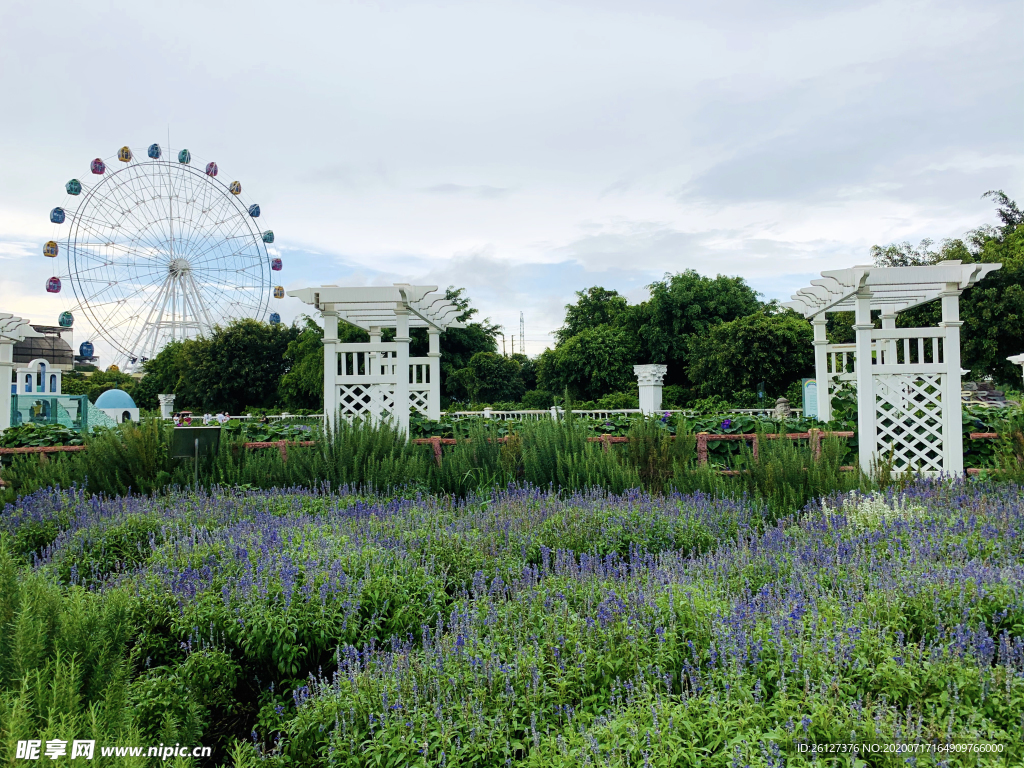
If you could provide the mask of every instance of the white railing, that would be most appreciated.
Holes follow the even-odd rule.
[[[945,328],[874,329],[871,333],[875,353],[873,357],[874,371],[880,373],[901,373],[911,366],[918,373],[945,373],[944,348]]]
[[[487,408],[480,411],[451,411],[446,414],[455,419],[481,417],[489,419],[525,421],[551,418],[556,420],[565,418],[565,408],[556,406],[545,410],[495,410]],[[611,417],[615,415],[638,415],[642,411],[638,409],[586,409],[582,410],[572,409],[573,415],[598,419]],[[729,408],[718,412],[724,414],[738,414],[760,416],[774,416],[774,408],[737,409]],[[703,413],[690,409],[667,409],[658,413],[682,414],[688,417],[698,417],[716,414]],[[794,415],[802,415],[803,408],[791,408]]]

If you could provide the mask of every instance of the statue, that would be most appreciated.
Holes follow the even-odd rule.
[[[776,402],[774,410],[774,419],[781,420],[791,417],[793,413],[787,398],[783,397],[779,397]]]

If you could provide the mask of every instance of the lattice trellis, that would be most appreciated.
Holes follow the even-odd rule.
[[[873,376],[876,431],[876,454],[884,460],[891,456],[894,469],[928,472],[940,472],[944,469],[943,430],[944,410],[942,395],[945,382],[943,374],[877,374]]]
[[[364,385],[343,385],[339,387],[338,412],[342,417],[371,415],[375,417],[393,413],[394,399],[394,390],[388,386],[376,384]]]
[[[429,399],[429,389],[410,389],[409,395],[410,405],[416,409],[416,411],[426,417],[428,415]]]

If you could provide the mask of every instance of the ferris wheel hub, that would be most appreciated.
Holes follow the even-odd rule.
[[[171,276],[175,278],[180,278],[191,272],[191,263],[185,258],[178,257],[171,260],[168,269]]]

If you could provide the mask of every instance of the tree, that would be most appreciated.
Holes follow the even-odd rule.
[[[586,290],[575,292],[578,300],[575,304],[566,305],[566,316],[563,326],[554,333],[556,340],[559,344],[587,329],[595,328],[601,325],[616,325],[629,311],[628,301],[616,291],[595,286]]]
[[[558,394],[567,389],[573,398],[583,400],[595,400],[604,395],[627,389],[634,380],[632,366],[636,351],[629,334],[622,329],[606,324],[591,328],[587,328],[558,345],[554,350],[548,349],[543,352],[538,361],[538,383],[540,388]]]
[[[462,386],[469,390],[473,402],[488,403],[507,401],[519,401],[524,393],[524,389],[520,376],[520,364],[517,360],[503,356],[494,352],[478,352],[471,359],[467,367],[459,371]]]
[[[61,389],[62,393],[76,395],[85,394],[93,404],[102,393],[111,389],[122,389],[135,399],[135,391],[138,381],[128,374],[118,371],[97,371],[87,377],[77,371],[68,371],[62,375]],[[135,404],[139,404],[137,399]]]
[[[225,327],[215,326],[211,335],[170,344],[144,366],[145,374],[139,384],[148,407],[158,392],[177,395],[176,407],[212,411],[226,410],[238,414],[246,407],[276,407],[278,403],[278,384],[283,374],[287,373],[289,366],[284,356],[290,342],[299,335],[300,329],[294,326],[272,325],[248,319],[233,321]]]
[[[690,377],[696,382],[699,394],[703,396],[721,395],[727,397],[737,392],[752,392],[763,382],[767,393],[772,396],[782,395],[793,382],[806,375],[814,375],[813,330],[806,320],[790,310],[779,311],[775,304],[771,303],[755,313],[727,322],[716,324],[689,338]]]
[[[176,394],[181,389],[182,365],[181,353],[185,342],[179,341],[171,341],[158,354],[143,364],[143,377],[138,382],[132,395],[138,407],[154,410],[159,407],[158,394]]]
[[[651,296],[649,301],[639,307],[633,320],[640,347],[640,355],[646,363],[666,364],[668,368],[665,383],[692,386],[697,380],[688,370],[690,363],[689,341],[690,335],[703,334],[713,326],[731,321],[758,311],[762,305],[756,292],[746,284],[743,278],[719,275],[714,278],[704,277],[692,269],[675,275],[666,275],[664,279],[650,285]]]
[[[526,355],[521,353],[515,353],[509,357],[515,360],[519,363],[519,376],[524,390],[529,391],[537,388],[537,362]]]

